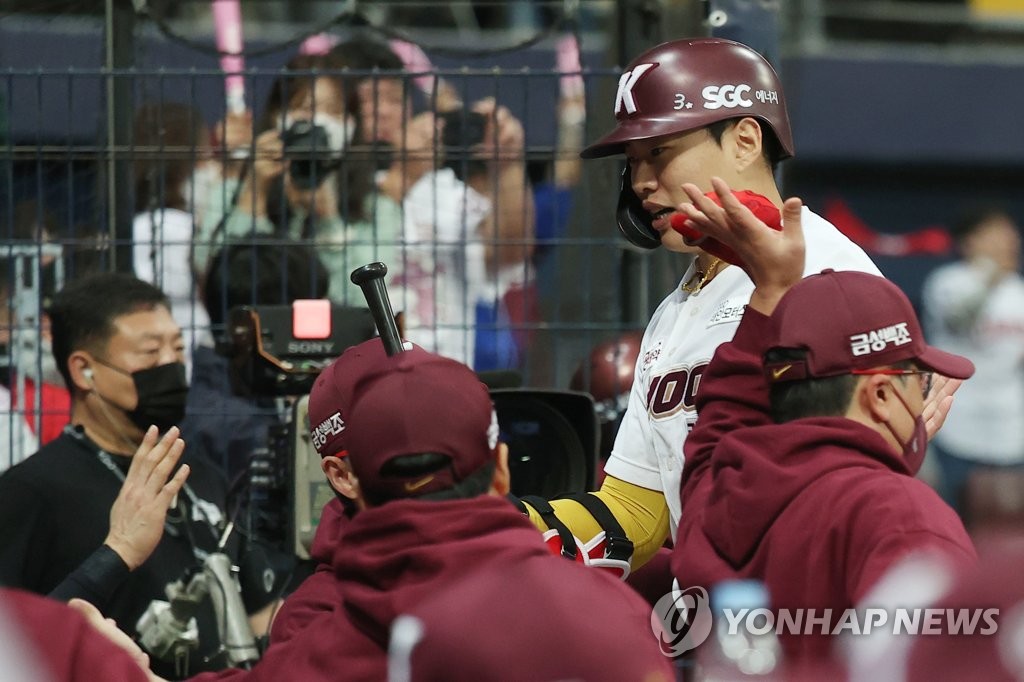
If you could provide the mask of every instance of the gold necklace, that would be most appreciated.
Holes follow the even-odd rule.
[[[692,294],[700,291],[716,272],[718,267],[722,262],[720,258],[715,258],[703,273],[697,269],[688,281],[681,284],[681,288],[684,292]],[[699,276],[699,281],[694,285],[693,283]]]

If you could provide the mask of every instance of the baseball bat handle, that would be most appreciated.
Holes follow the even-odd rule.
[[[360,267],[353,271],[350,276],[351,281],[361,288],[383,344],[387,355],[393,356],[404,351],[402,342],[389,298],[384,280],[388,270],[386,265],[382,262],[375,262]]]

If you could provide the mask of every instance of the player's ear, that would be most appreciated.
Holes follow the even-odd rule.
[[[335,456],[325,456],[321,462],[321,467],[331,487],[341,495],[354,500],[358,498],[358,482],[348,463],[342,458]]]
[[[892,384],[888,377],[878,374],[864,376],[858,384],[855,400],[859,401],[862,411],[876,422],[887,423],[891,418],[893,390]]]
[[[742,171],[761,161],[763,140],[761,125],[757,120],[751,117],[745,117],[736,122],[727,132],[731,137],[733,143],[731,149],[738,171]]]

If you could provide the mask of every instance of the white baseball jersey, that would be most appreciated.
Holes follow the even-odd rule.
[[[935,440],[939,446],[964,459],[997,464],[1016,464],[1024,461],[1024,279],[1017,273],[1008,276],[986,293],[986,272],[962,262],[957,262],[936,269],[927,279],[922,291],[926,331],[930,343],[947,351],[965,356],[975,363],[976,373],[957,390],[954,404]],[[957,330],[946,321],[965,305],[977,306],[975,322],[969,328]]]
[[[740,267],[729,267],[722,271],[698,292],[689,294],[678,287],[656,309],[643,337],[627,408],[606,467],[607,474],[645,488],[662,491],[665,495],[670,513],[671,537],[675,539],[681,510],[680,487],[683,464],[683,444],[697,417],[694,400],[704,371],[718,346],[732,339],[755,286]],[[828,268],[882,274],[866,254],[832,225],[805,207],[801,216],[806,244],[805,276]],[[686,282],[695,274],[692,263],[681,281]]]

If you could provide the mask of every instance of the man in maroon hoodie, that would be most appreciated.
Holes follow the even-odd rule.
[[[733,340],[720,346],[704,376],[696,401],[700,417],[685,446],[686,463],[682,488],[682,519],[673,558],[673,570],[681,586],[708,586],[728,578],[754,578],[765,582],[775,609],[816,609],[816,618],[831,608],[827,625],[814,624],[797,635],[781,632],[781,642],[789,658],[801,663],[827,654],[833,639],[828,635],[845,610],[856,606],[887,568],[914,551],[935,551],[961,569],[977,558],[958,516],[928,486],[914,478],[926,453],[927,431],[922,413],[932,374],[964,380],[974,372],[970,361],[927,346],[910,302],[896,286],[881,277],[860,273],[827,271],[801,280],[804,252],[799,199],[786,200],[783,232],[772,231],[733,198],[726,184],[717,178],[713,184],[725,207],[719,208],[692,185],[684,185],[692,203],[681,206],[696,228],[730,245],[739,253],[756,288]]]
[[[670,680],[673,672],[650,629],[650,607],[617,579],[551,555],[534,527],[506,498],[509,480],[506,446],[498,441],[498,425],[488,391],[467,366],[426,352],[407,352],[385,358],[378,339],[345,351],[338,368],[349,353],[368,353],[355,373],[331,372],[324,381],[336,383],[339,409],[311,422],[313,441],[326,452],[336,446],[341,433],[359,513],[344,522],[344,540],[334,545],[330,571],[317,573],[318,587],[306,595],[302,614],[291,614],[305,623],[282,641],[273,642],[255,668],[199,676],[196,680],[381,680],[387,677],[387,657],[392,621],[441,591],[456,591],[481,575],[499,573],[516,582],[516,599],[531,601],[536,619],[503,618],[504,592],[493,593],[493,623],[465,622],[461,645],[470,650],[495,644],[521,651],[527,669],[531,658],[523,636],[540,631],[564,646],[566,665],[557,668],[558,679],[614,680],[619,666],[594,664],[594,659],[625,659],[636,673],[633,679]],[[604,605],[601,628],[586,609],[563,615],[557,623],[547,623],[548,594],[568,584]],[[551,668],[540,668],[526,678],[543,680]],[[610,646],[607,630],[613,630],[623,645]],[[604,668],[608,674],[591,674]]]
[[[323,507],[310,550],[311,559],[318,562],[314,572],[285,600],[274,618],[270,633],[270,644],[286,641],[302,630],[317,614],[334,610],[338,603],[332,566],[332,556],[348,523],[357,509],[359,495],[348,455],[345,424],[351,404],[353,387],[359,379],[376,368],[386,357],[382,343],[376,339],[348,349],[319,374],[309,395],[308,412],[312,444],[321,458],[321,467],[336,497]],[[420,347],[405,341],[404,351],[420,358],[430,355]]]

